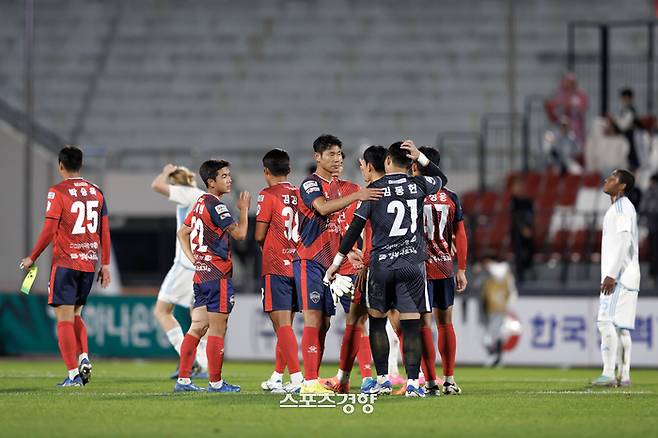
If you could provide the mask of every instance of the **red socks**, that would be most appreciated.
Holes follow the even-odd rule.
[[[306,380],[315,380],[318,378],[318,374],[320,361],[320,330],[316,327],[304,327],[302,339],[302,355],[304,363],[304,372]]]
[[[180,354],[179,378],[189,378],[190,376],[196,355],[196,350],[200,339],[188,333],[184,337],[183,341],[181,345]],[[207,347],[207,351],[210,343],[208,340]],[[208,360],[210,365],[210,356]]]
[[[78,357],[81,353],[88,353],[88,344],[87,331],[86,326],[81,316],[76,315],[74,321],[74,328],[77,345],[77,353]]]
[[[275,372],[280,373],[278,374],[283,374],[285,371],[286,362],[282,354],[280,345],[281,339],[277,338],[275,358]]]
[[[340,356],[339,369],[349,374],[352,370],[359,346],[360,330],[355,329],[353,325],[347,324],[341,344]]]
[[[219,336],[207,336],[206,353],[208,360],[208,364],[209,382],[220,382],[224,355],[224,338]],[[181,347],[181,359],[183,351]]]
[[[442,361],[443,367],[443,372],[444,376],[453,376],[454,372],[456,349],[456,338],[453,325],[451,324],[439,324],[438,331],[438,347]]]
[[[70,321],[62,321],[57,323],[57,333],[59,349],[63,360],[68,370],[76,369],[78,365],[76,354],[77,343],[75,334],[74,323]]]
[[[327,331],[320,329],[319,334],[319,355],[317,367],[318,369],[318,376],[319,376],[321,364],[322,361],[325,348],[325,343],[327,332]]]
[[[363,335],[359,330],[359,344],[357,356],[361,374],[363,378],[372,377],[372,355],[370,346],[369,335]]]
[[[288,325],[279,327],[276,333],[279,347],[277,351],[281,354],[283,362],[287,365],[289,373],[293,374],[300,371],[300,365],[298,355],[298,346],[296,337],[293,330],[292,326]]]
[[[436,357],[436,352],[434,349],[434,345],[431,328],[429,327],[421,327],[420,331],[422,343],[422,364],[421,364],[423,372],[427,381],[435,381],[437,376],[435,367]]]

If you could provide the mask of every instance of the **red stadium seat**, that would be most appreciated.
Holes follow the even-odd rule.
[[[460,199],[461,205],[463,210],[465,214],[475,214],[476,212],[478,196],[478,192],[474,191],[466,192]]]
[[[499,201],[501,197],[499,193],[491,191],[480,192],[478,213],[481,215],[490,216],[496,212],[500,208],[500,203]]]
[[[602,185],[602,178],[600,174],[598,173],[589,173],[584,175],[583,180],[583,185],[584,187],[593,188],[598,187]]]

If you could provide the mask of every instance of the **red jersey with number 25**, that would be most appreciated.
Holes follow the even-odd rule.
[[[427,244],[428,256],[426,263],[427,278],[431,280],[448,278],[453,277],[453,263],[451,253],[452,240],[456,224],[463,220],[463,212],[457,195],[453,192],[444,188],[437,193],[426,197],[424,203],[424,216],[425,238]]]
[[[53,255],[52,262],[53,266],[64,267],[85,272],[94,272],[101,248],[102,220],[108,213],[104,197],[100,189],[82,178],[69,178],[49,188],[45,218],[58,220],[57,231],[53,239]]]
[[[296,253],[296,247],[299,239],[298,220],[299,190],[289,182],[282,182],[262,190],[259,195],[258,201],[256,221],[269,224],[262,249],[262,275],[275,275],[293,277],[292,262]]]
[[[228,208],[219,198],[212,194],[206,193],[199,197],[184,221],[185,225],[192,228],[190,239],[191,248],[195,259],[195,273],[194,280],[196,284],[232,277],[232,262],[229,235],[226,230],[235,223]]]

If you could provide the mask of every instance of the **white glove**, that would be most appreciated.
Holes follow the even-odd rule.
[[[354,285],[352,279],[348,276],[344,276],[337,273],[334,280],[330,285],[331,294],[335,305],[337,305],[341,297],[346,296],[351,300],[354,292]]]

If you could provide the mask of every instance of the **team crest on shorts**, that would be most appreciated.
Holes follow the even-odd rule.
[[[312,291],[310,294],[310,298],[313,303],[315,304],[319,303],[320,299],[320,293],[317,291]]]

